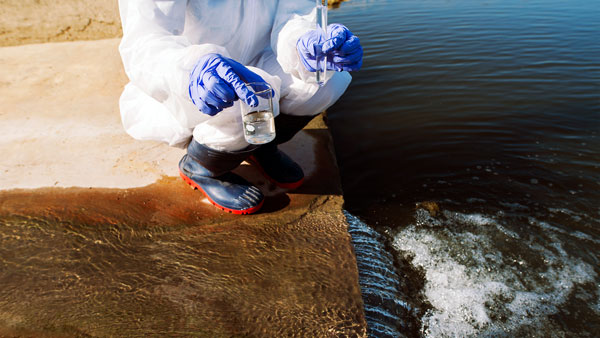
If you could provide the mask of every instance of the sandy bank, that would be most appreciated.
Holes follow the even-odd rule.
[[[67,187],[71,186],[92,187],[132,187],[150,184],[164,175],[177,175],[176,164],[184,151],[158,143],[135,141],[125,133],[121,125],[118,104],[118,98],[127,80],[117,51],[118,39],[96,41],[29,45],[0,48],[0,117],[2,121],[0,128],[0,173],[0,189],[31,188],[46,186]]]
[[[0,46],[18,45],[35,43],[113,38],[121,36],[121,26],[117,0],[0,0],[0,42]]]

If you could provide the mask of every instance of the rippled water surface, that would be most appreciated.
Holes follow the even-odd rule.
[[[367,1],[353,0],[330,12],[330,22],[343,22],[360,38],[365,50],[364,69],[354,75],[354,80],[344,97],[328,112],[342,178],[347,209],[387,237],[387,249],[400,262],[408,262],[407,271],[399,270],[397,278],[420,278],[423,283],[412,303],[424,312],[415,311],[422,336],[502,335],[539,336],[592,335],[600,331],[600,169],[600,2],[571,0],[493,1]]]

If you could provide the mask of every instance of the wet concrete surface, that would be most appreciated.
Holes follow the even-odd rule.
[[[177,177],[166,177],[146,187],[126,189],[91,188],[64,188],[17,189],[0,192],[0,307],[0,334],[22,336],[139,336],[191,336],[224,337],[240,336],[267,337],[295,336],[299,337],[362,336],[365,328],[355,260],[341,209],[343,201],[333,172],[334,167],[319,169],[325,164],[331,164],[331,158],[317,157],[315,174],[307,178],[306,184],[294,193],[279,190],[260,177],[256,168],[242,166],[238,172],[261,186],[268,196],[262,211],[255,215],[237,216],[220,211],[206,201],[198,191],[191,190]],[[327,130],[307,130],[307,135],[327,140]],[[320,156],[326,156],[329,150],[326,146]]]
[[[5,131],[0,139],[2,177],[0,187],[0,337],[188,337],[364,337],[366,329],[355,258],[342,209],[343,200],[329,132],[319,118],[282,148],[301,164],[307,176],[304,186],[292,192],[281,190],[263,178],[255,167],[245,163],[235,171],[259,186],[267,196],[263,209],[255,215],[235,216],[214,208],[200,192],[192,190],[177,176],[177,162],[183,151],[151,142],[136,141],[126,136],[120,127],[116,102],[123,84],[122,69],[115,67],[116,50],[106,50],[117,45],[114,40],[0,48],[0,57],[18,70],[39,52],[45,52],[45,67],[22,82],[20,72],[7,79],[12,83],[1,87],[0,115]],[[75,121],[91,134],[71,127]],[[75,52],[89,56],[88,62],[76,57]],[[110,66],[97,72],[98,62]],[[26,93],[37,92],[35,103]],[[5,63],[1,73],[11,74]],[[78,71],[68,71],[74,63]]]

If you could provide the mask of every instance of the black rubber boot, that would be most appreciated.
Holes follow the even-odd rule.
[[[259,168],[263,175],[280,187],[288,189],[294,189],[298,187],[303,183],[304,175],[302,168],[287,155],[278,149],[277,145],[288,141],[308,124],[316,115],[312,116],[294,116],[281,113],[275,118],[276,134],[276,138],[268,144],[262,146],[255,151],[250,158]]]
[[[224,152],[211,149],[199,143],[192,139],[187,149],[187,154],[183,156],[179,163],[180,176],[191,186],[202,191],[212,204],[225,211],[236,214],[250,214],[259,210],[264,201],[264,197],[260,190],[241,177],[230,172],[249,156],[256,148],[235,152]]]

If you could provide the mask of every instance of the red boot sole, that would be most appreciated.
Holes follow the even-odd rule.
[[[186,176],[183,172],[179,171],[181,178],[189,185],[194,189],[200,190],[213,205],[222,210],[231,213],[241,215],[245,215],[254,213],[258,211],[262,206],[264,202],[264,198],[257,206],[247,209],[241,210],[231,209],[220,205],[211,199],[201,187],[192,180]]]

